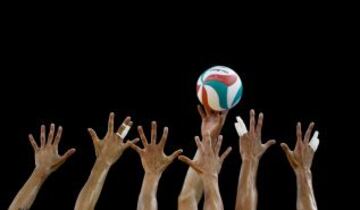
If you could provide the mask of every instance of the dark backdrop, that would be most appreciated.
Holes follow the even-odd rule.
[[[229,114],[223,130],[224,146],[232,145],[234,150],[224,164],[219,181],[225,209],[233,209],[235,201],[239,171],[241,163],[238,148],[238,138],[233,125],[236,115],[241,115],[247,123],[249,109],[254,108],[265,113],[265,122],[263,132],[264,140],[274,138],[279,142],[286,142],[293,148],[295,140],[295,123],[300,120],[305,125],[314,120],[320,133],[321,143],[313,164],[314,187],[319,209],[328,209],[332,186],[330,181],[331,145],[335,140],[330,126],[339,113],[334,111],[334,101],[341,100],[334,89],[338,84],[340,75],[332,71],[337,68],[338,60],[328,39],[316,30],[311,35],[291,28],[285,31],[270,26],[259,33],[249,34],[245,37],[220,37],[208,40],[201,33],[173,39],[166,35],[161,36],[151,35],[120,38],[121,33],[108,37],[103,35],[96,37],[92,30],[73,27],[62,30],[52,27],[44,32],[38,28],[25,27],[19,31],[9,34],[3,68],[7,73],[2,73],[1,96],[1,109],[2,133],[0,209],[5,209],[29,176],[34,166],[33,153],[27,138],[29,131],[39,136],[39,128],[42,123],[48,125],[52,122],[64,126],[64,134],[61,142],[60,153],[71,147],[77,148],[77,153],[46,181],[33,205],[33,209],[72,209],[80,190],[87,179],[95,159],[92,143],[86,129],[92,126],[100,136],[104,135],[109,111],[115,111],[118,125],[126,115],[132,115],[135,125],[143,125],[148,132],[151,120],[157,120],[160,127],[169,125],[170,131],[168,144],[166,149],[168,153],[178,148],[183,148],[186,155],[192,156],[195,151],[194,136],[200,133],[200,118],[196,109],[198,102],[195,91],[196,81],[201,72],[214,65],[225,65],[237,71],[243,81],[244,93],[240,103]],[[278,143],[262,157],[258,177],[259,209],[294,209],[296,200],[295,177]],[[143,172],[138,155],[129,149],[110,170],[96,209],[135,209],[142,180]],[[158,192],[159,209],[176,209],[177,200],[187,168],[182,162],[176,161],[163,173]],[[128,136],[136,137],[137,133],[132,129]]]

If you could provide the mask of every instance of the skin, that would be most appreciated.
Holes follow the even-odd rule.
[[[204,210],[223,210],[224,208],[222,200],[219,189],[218,180],[218,175],[221,169],[224,160],[228,155],[231,151],[231,147],[228,147],[226,151],[223,154],[219,155],[220,150],[222,143],[222,136],[219,136],[218,140],[214,146],[212,144],[210,133],[204,137],[202,142],[199,137],[194,137],[198,148],[199,154],[197,159],[192,160],[185,156],[181,155],[179,159],[187,164],[194,169],[201,179],[204,187],[205,200],[204,201]]]
[[[42,185],[49,176],[51,174],[58,169],[61,165],[65,163],[68,158],[75,153],[75,148],[70,149],[63,155],[58,155],[58,147],[61,137],[63,128],[59,125],[57,132],[55,132],[55,125],[51,124],[49,133],[47,138],[46,135],[46,130],[44,125],[41,126],[40,147],[36,142],[32,134],[29,134],[29,140],[33,148],[35,156],[35,168],[28,180],[20,190],[10,205],[9,210],[30,209]]]
[[[198,210],[198,204],[203,194],[203,183],[200,176],[196,172],[192,167],[189,167],[188,171],[186,175],[182,189],[180,194],[178,198],[178,210]],[[217,138],[220,134],[222,128],[225,122],[228,111],[219,112],[215,111],[205,108],[205,111],[202,106],[198,105],[198,111],[202,120],[201,129],[201,133],[203,138],[209,131],[211,136],[212,145],[216,145]],[[193,159],[196,160],[199,158],[199,151],[198,149]]]
[[[261,139],[261,132],[263,124],[263,115],[261,112],[259,115],[258,120],[256,123],[255,115],[255,111],[251,109],[250,114],[250,128],[248,132],[240,136],[239,140],[240,154],[242,162],[239,178],[235,210],[256,210],[257,206],[258,195],[256,185],[256,180],[259,162],[262,156],[268,148],[272,145],[276,143],[275,140],[269,140],[263,145]]]
[[[130,141],[124,142],[114,131],[114,113],[110,113],[108,124],[108,130],[104,138],[102,139],[99,138],[94,130],[90,128],[88,129],[95,148],[96,160],[89,177],[87,181],[81,191],[77,199],[75,206],[75,210],[89,210],[94,209],[99,197],[108,173],[111,167],[121,156],[126,149],[129,148],[131,143],[135,143],[140,140],[135,138],[132,142]],[[127,117],[119,127],[116,132],[121,134],[125,128],[124,124],[130,126],[133,124],[130,117]]]
[[[297,137],[295,149],[291,151],[286,143],[282,143],[281,146],[284,151],[289,162],[296,175],[297,191],[297,210],[317,210],[317,206],[313,189],[311,167],[315,152],[309,145],[310,137],[315,123],[310,123],[310,124],[304,136],[302,134],[301,126],[300,121],[296,127],[296,137]]]
[[[155,121],[151,123],[151,134],[150,143],[147,139],[141,126],[138,127],[138,131],[144,148],[141,148],[134,144],[129,145],[139,154],[142,164],[145,173],[140,194],[138,199],[137,210],[157,210],[158,208],[157,200],[156,196],[159,182],[162,174],[169,165],[182,153],[181,149],[174,152],[169,156],[164,153],[164,149],[167,141],[168,135],[168,128],[164,126],[163,134],[158,144],[157,141],[157,125]]]

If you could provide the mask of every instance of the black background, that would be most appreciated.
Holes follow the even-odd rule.
[[[339,68],[341,61],[337,43],[325,22],[319,26],[316,21],[303,22],[297,19],[287,20],[286,16],[277,18],[264,18],[248,29],[241,23],[223,29],[221,24],[208,28],[201,29],[185,28],[178,25],[167,28],[166,24],[154,27],[150,22],[143,25],[132,25],[126,29],[110,29],[106,23],[83,23],[81,18],[71,21],[40,22],[23,18],[15,24],[9,24],[7,35],[1,86],[2,104],[1,115],[2,133],[0,209],[5,209],[29,176],[34,166],[33,152],[26,135],[31,132],[38,138],[40,125],[53,122],[64,126],[64,134],[61,142],[60,153],[74,146],[77,150],[76,154],[47,180],[34,202],[33,209],[72,209],[78,194],[87,179],[95,159],[92,143],[86,129],[92,126],[100,136],[105,135],[108,113],[114,110],[118,125],[126,115],[132,115],[135,125],[143,125],[148,132],[151,120],[157,120],[159,127],[168,126],[170,135],[166,150],[168,154],[178,148],[183,148],[186,155],[192,156],[196,150],[193,137],[200,133],[200,118],[196,109],[198,102],[195,91],[196,80],[203,71],[214,65],[225,65],[237,71],[243,81],[244,93],[240,103],[229,114],[223,130],[224,146],[231,145],[234,150],[224,164],[219,181],[225,209],[234,209],[239,171],[241,163],[238,148],[238,138],[233,125],[236,115],[240,115],[248,122],[248,111],[252,108],[265,113],[263,141],[274,138],[279,142],[285,142],[294,147],[296,122],[301,121],[305,127],[312,121],[316,121],[316,128],[320,133],[321,143],[313,164],[314,187],[319,209],[329,209],[332,190],[335,184],[330,177],[332,173],[330,165],[337,163],[331,159],[336,130],[331,130],[334,120],[340,117],[340,107],[335,104],[343,99],[338,88],[342,86],[345,69]],[[261,159],[258,177],[259,209],[294,209],[296,201],[295,177],[278,143],[270,149]],[[127,150],[115,165],[111,168],[96,209],[135,209],[142,180],[143,172],[139,158],[133,150]],[[177,160],[163,173],[158,192],[159,209],[176,209],[177,199],[188,167]],[[138,137],[133,128],[127,137]]]

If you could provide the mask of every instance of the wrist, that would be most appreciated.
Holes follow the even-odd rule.
[[[295,174],[297,178],[306,179],[310,179],[312,178],[312,174],[310,169],[298,168],[300,169],[295,169],[294,172],[295,170]]]
[[[241,160],[242,158],[242,164],[249,164],[253,166],[258,166],[259,162],[259,158],[255,157],[245,156],[243,157],[242,155]]]
[[[100,155],[97,157],[97,161],[101,162],[101,163],[109,166],[110,167],[116,162],[119,160],[122,155],[124,151],[125,150],[121,150],[114,153],[115,152],[107,153],[106,151],[102,151]]]
[[[210,133],[211,140],[217,140],[217,139],[221,132],[221,128],[220,130],[212,131]],[[201,133],[201,137],[204,138],[209,134],[207,133]]]
[[[147,186],[151,186],[151,189],[155,190],[152,192],[156,193],[158,184],[159,184],[159,182],[161,175],[159,174],[146,173],[144,174],[143,183],[143,187],[144,185]]]
[[[217,181],[218,179],[218,171],[201,171],[203,172],[199,174],[200,178],[204,181],[202,182],[208,182]]]
[[[95,165],[102,168],[110,168],[113,164],[112,162],[101,157],[98,157],[96,160]]]
[[[200,175],[204,183],[204,184],[210,182],[217,181],[218,179],[218,174],[216,173],[211,174],[209,173],[205,174],[207,173],[204,173]]]
[[[212,194],[211,192],[217,191],[219,187],[218,184],[218,175],[213,174],[211,175],[202,175],[201,177],[204,188],[204,193],[207,194]]]
[[[39,167],[36,167],[33,172],[32,175],[33,175],[43,181],[43,180],[47,179],[47,177],[51,174],[50,170]]]
[[[144,176],[146,179],[150,179],[154,181],[155,181],[159,180],[162,174],[163,173],[155,172],[145,172]]]

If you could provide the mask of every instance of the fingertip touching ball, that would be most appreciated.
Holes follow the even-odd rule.
[[[216,111],[222,111],[227,110],[233,108],[237,104],[238,104],[242,96],[243,91],[243,87],[242,82],[238,74],[233,70],[227,67],[223,66],[215,66],[208,69],[203,73],[200,76],[197,82],[197,94],[198,98],[203,105],[204,106]]]

